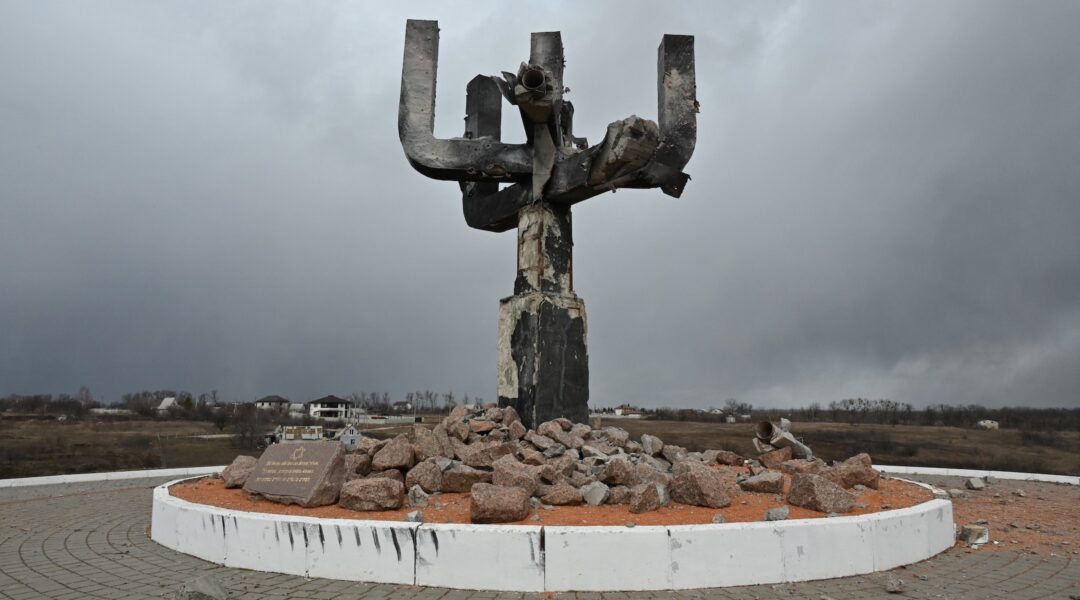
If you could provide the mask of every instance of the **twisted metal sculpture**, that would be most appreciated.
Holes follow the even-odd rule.
[[[558,416],[584,423],[588,414],[588,369],[584,302],[573,292],[571,205],[616,188],[659,188],[666,194],[679,198],[689,178],[682,170],[691,157],[696,141],[696,92],[693,36],[664,35],[658,51],[658,123],[634,116],[609,124],[603,141],[593,146],[573,134],[573,104],[563,99],[563,51],[560,32],[532,33],[530,58],[514,73],[503,72],[501,77],[476,75],[467,85],[466,124],[463,138],[439,139],[433,135],[439,34],[437,21],[407,21],[399,111],[399,136],[407,158],[416,170],[434,179],[459,181],[466,223],[473,228],[498,232],[518,228],[518,264],[513,296],[501,300],[499,331],[499,404],[514,406],[529,428]],[[526,133],[526,144],[501,143],[501,100],[517,105]]]

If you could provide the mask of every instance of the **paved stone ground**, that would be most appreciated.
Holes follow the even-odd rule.
[[[538,595],[476,592],[407,586],[363,584],[271,574],[220,567],[158,546],[147,538],[152,489],[161,479],[0,489],[0,598],[20,600],[38,598],[74,599],[81,598],[133,599],[173,597],[181,582],[204,575],[212,575],[237,599],[330,599],[425,598],[437,599],[550,597],[561,598],[679,598],[839,600],[885,598],[920,598],[940,600],[1080,598],[1080,559],[1001,552],[992,553],[954,549],[923,563],[892,572],[905,583],[902,595],[886,594],[884,574],[806,583],[672,592]]]

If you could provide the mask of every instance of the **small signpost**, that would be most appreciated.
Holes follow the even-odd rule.
[[[246,492],[262,496],[271,501],[308,507],[328,505],[336,502],[340,488],[344,480],[344,462],[345,448],[338,442],[296,442],[287,444],[275,444],[265,450],[243,487]]]

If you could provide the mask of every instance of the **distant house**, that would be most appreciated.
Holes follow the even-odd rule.
[[[359,442],[363,436],[353,425],[348,425],[333,438],[338,440],[345,445],[346,449],[353,452],[358,446]]]
[[[976,423],[977,428],[987,430],[999,430],[999,424],[997,421],[989,420],[981,420]]]
[[[133,410],[120,408],[109,408],[99,407],[89,409],[89,411],[92,415],[103,416],[132,416],[136,414]]]
[[[180,406],[176,402],[176,397],[164,397],[156,409],[158,415],[167,413],[169,409]]]
[[[736,416],[732,414],[730,414],[726,416],[725,421],[727,423],[736,423],[737,421]]]
[[[270,411],[281,414],[288,413],[290,406],[290,402],[285,398],[275,395],[268,395],[256,400],[255,405],[257,409]]]
[[[329,395],[322,398],[308,402],[308,411],[311,417],[318,419],[329,420],[343,420],[349,417],[352,409],[352,402],[332,395]]]
[[[709,413],[713,415],[722,415],[724,414],[724,410],[719,408],[714,408],[710,409]]]
[[[637,408],[628,404],[624,404],[619,406],[614,409],[614,414],[617,416],[624,416],[629,417],[629,416],[641,414],[641,410]]]
[[[308,410],[307,406],[303,403],[289,403],[288,406],[288,413],[290,417],[301,418],[308,415]]]
[[[411,402],[405,401],[397,401],[392,404],[392,409],[396,412],[407,412],[412,410],[413,406]]]

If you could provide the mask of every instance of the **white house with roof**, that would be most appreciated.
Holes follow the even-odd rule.
[[[344,420],[352,416],[352,404],[350,401],[331,395],[308,402],[308,412],[310,416],[317,419],[330,420]]]
[[[288,412],[290,404],[289,400],[280,396],[274,395],[268,395],[256,400],[255,405],[257,409],[270,411],[283,414]]]
[[[179,406],[176,401],[176,397],[164,397],[156,409],[158,414],[163,414],[168,412],[172,408]]]

